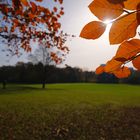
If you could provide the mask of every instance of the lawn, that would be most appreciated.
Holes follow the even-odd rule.
[[[86,84],[53,84],[47,85],[47,88],[45,90],[41,89],[41,85],[8,85],[6,90],[0,89],[0,140],[134,140],[140,140],[140,86],[132,85],[99,84]]]

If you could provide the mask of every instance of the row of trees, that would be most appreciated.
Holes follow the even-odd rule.
[[[123,83],[140,84],[140,72],[132,70],[131,69],[132,73],[130,77],[124,79],[120,79],[116,78],[113,74],[103,73],[100,75],[96,75],[95,72],[89,71],[83,71],[82,69],[78,68],[73,68],[69,66],[67,66],[64,68],[59,68],[55,66],[45,66],[46,72],[45,76],[43,72],[43,67],[44,67],[42,63],[39,63],[34,65],[31,63],[24,63],[20,62],[15,66],[4,66],[0,68],[0,82],[6,81],[9,83],[42,83],[43,79],[44,81],[44,75],[46,80],[45,82],[48,83],[73,83],[83,82],[102,83]]]

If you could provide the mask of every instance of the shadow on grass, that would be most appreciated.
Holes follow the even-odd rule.
[[[62,91],[65,89],[57,88],[51,88],[49,87],[48,89],[47,85],[45,89],[42,88],[42,85],[16,85],[12,84],[14,85],[8,85],[7,84],[6,89],[3,89],[1,86],[0,91],[0,95],[7,94],[24,94],[22,93],[26,94],[36,92],[40,92],[38,91],[43,92],[47,91],[45,92],[50,91]]]

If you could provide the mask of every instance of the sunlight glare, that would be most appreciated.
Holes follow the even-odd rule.
[[[107,19],[103,21],[104,23],[108,25],[109,23],[110,25],[111,21],[110,19]]]
[[[105,23],[107,25],[105,34],[106,34],[107,37],[108,35],[108,34],[110,31],[110,29],[112,25],[112,20],[108,19],[104,20],[103,23]]]

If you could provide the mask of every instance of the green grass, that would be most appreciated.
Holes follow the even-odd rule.
[[[22,140],[64,140],[104,140],[131,139],[140,140],[140,86],[125,85],[105,84],[49,84],[45,90],[41,89],[41,85],[8,85],[6,90],[0,89],[0,138],[4,140],[9,140],[13,139]]]

